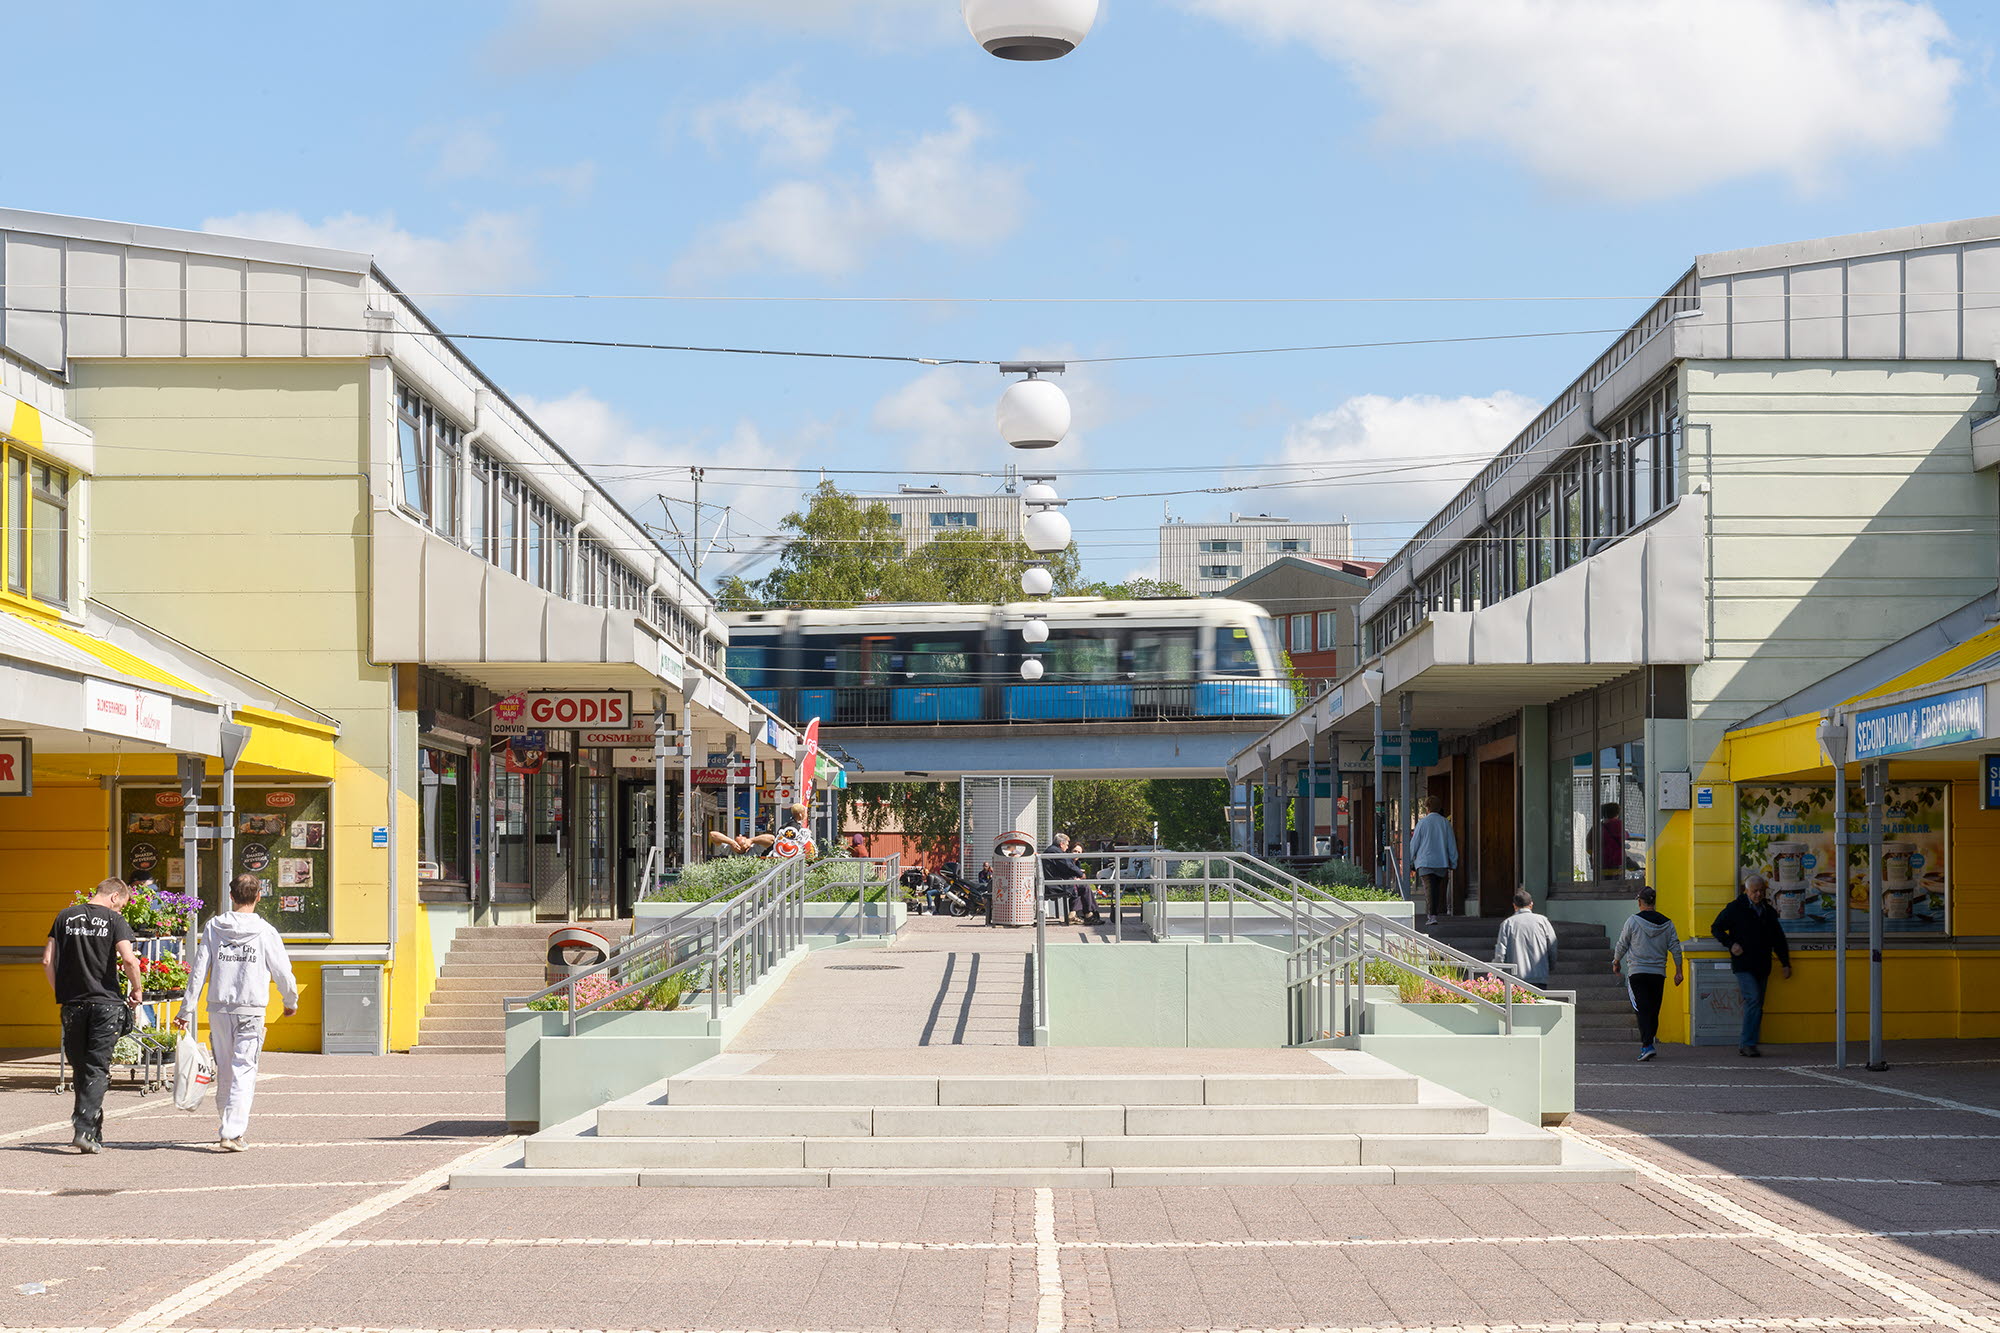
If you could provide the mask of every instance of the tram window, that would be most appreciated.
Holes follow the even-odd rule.
[[[1256,644],[1249,628],[1242,626],[1219,627],[1215,632],[1215,673],[1219,675],[1243,675],[1254,676],[1258,674]]]
[[[727,674],[732,681],[746,688],[761,688],[766,686],[770,650],[767,646],[756,644],[732,644],[727,651]]]
[[[1195,677],[1195,635],[1191,630],[1134,630],[1131,635],[1131,669],[1134,677],[1141,680],[1188,681]]]
[[[1058,680],[1072,681],[1107,680],[1116,678],[1118,670],[1118,647],[1115,637],[1090,631],[1073,631],[1055,630],[1042,654],[1042,659],[1048,675]]]
[[[970,656],[962,640],[933,641],[917,640],[912,642],[905,660],[906,683],[913,685],[951,685],[967,683],[971,667]]]

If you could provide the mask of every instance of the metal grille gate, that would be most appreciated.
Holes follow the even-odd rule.
[[[1019,831],[1032,835],[1038,848],[1047,847],[1053,835],[1053,777],[969,776],[961,776],[960,867],[967,879],[975,876],[981,864],[992,859],[995,840],[1004,833]]]

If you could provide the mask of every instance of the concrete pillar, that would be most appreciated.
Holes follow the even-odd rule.
[[[1547,707],[1531,706],[1521,710],[1517,747],[1517,842],[1522,882],[1539,901],[1550,888],[1549,829],[1549,797],[1550,783]]]

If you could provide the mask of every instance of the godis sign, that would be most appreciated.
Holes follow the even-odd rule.
[[[498,701],[493,708],[493,718],[498,723],[536,729],[547,728],[625,730],[632,725],[632,697],[630,691],[598,691],[584,692],[540,691],[513,695]]]

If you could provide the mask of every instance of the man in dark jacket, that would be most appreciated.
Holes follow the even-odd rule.
[[[1075,924],[1078,919],[1075,899],[1076,881],[1083,880],[1083,871],[1073,856],[1071,838],[1067,833],[1057,832],[1044,854],[1043,868],[1044,895],[1051,905],[1050,913],[1059,924]]]
[[[1762,876],[1753,874],[1744,881],[1741,893],[1714,920],[1710,934],[1730,951],[1732,971],[1743,999],[1743,1012],[1739,1043],[1739,1056],[1754,1057],[1762,1055],[1758,1045],[1763,1007],[1774,955],[1786,980],[1792,976],[1787,940],[1776,912],[1767,902],[1768,884]]]

